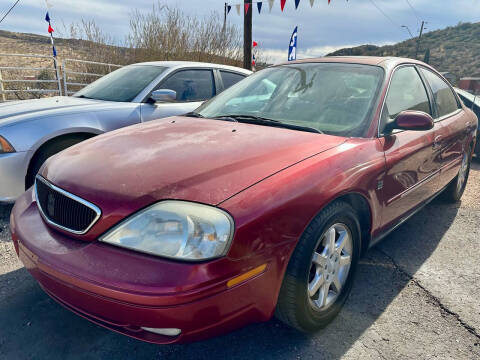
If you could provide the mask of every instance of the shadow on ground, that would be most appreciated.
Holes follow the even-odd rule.
[[[392,234],[379,246],[370,250],[361,261],[353,291],[343,310],[333,323],[325,329],[313,335],[302,334],[286,326],[274,319],[267,323],[252,325],[227,335],[202,342],[185,345],[161,346],[143,343],[106,330],[83,319],[62,308],[45,294],[23,268],[0,276],[0,287],[7,287],[9,295],[0,301],[0,358],[20,359],[25,358],[47,358],[51,359],[108,357],[116,359],[153,358],[169,359],[174,358],[216,359],[233,358],[239,359],[266,358],[278,359],[297,358],[334,359],[339,358],[349,350],[353,344],[378,318],[409,281],[409,277],[398,271],[382,248],[390,253],[403,252],[403,256],[410,259],[410,269],[417,270],[436,248],[444,234],[456,217],[458,205],[449,205],[437,199]],[[0,218],[8,219],[9,209],[0,210]],[[474,164],[474,170],[480,169],[480,164]]]

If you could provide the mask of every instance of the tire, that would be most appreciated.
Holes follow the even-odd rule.
[[[50,143],[44,144],[37,152],[32,159],[25,179],[25,184],[27,190],[34,184],[35,178],[39,171],[41,167],[45,162],[49,158],[54,155],[88,138],[89,137],[84,135],[82,136],[71,136],[56,140]]]
[[[470,170],[472,154],[471,153],[472,149],[470,148],[466,150],[463,156],[462,163],[458,174],[450,183],[444,191],[442,195],[442,199],[446,202],[450,203],[454,203],[459,202],[463,194],[467,184]]]
[[[350,294],[361,250],[361,231],[357,214],[349,204],[338,201],[327,206],[309,225],[302,236],[290,259],[280,291],[276,309],[276,317],[286,324],[304,332],[314,332],[324,327],[332,321],[339,312]],[[349,242],[343,237],[344,246],[340,255],[334,252],[333,259],[328,245],[332,232],[332,227],[335,231],[335,246],[336,252],[342,236],[350,236]],[[350,251],[350,263],[348,268],[340,267]],[[339,292],[334,281],[328,284],[335,276],[342,285]],[[323,278],[323,283],[317,292],[315,284],[322,283],[321,278]],[[323,289],[329,288],[328,293]],[[328,297],[322,297],[325,293]]]

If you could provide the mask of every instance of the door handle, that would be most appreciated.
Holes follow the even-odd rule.
[[[441,135],[439,135],[434,138],[433,147],[432,145],[433,149],[437,149],[441,147],[443,139],[443,136]]]

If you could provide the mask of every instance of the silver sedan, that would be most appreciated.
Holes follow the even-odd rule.
[[[28,188],[32,185],[36,174],[46,159],[72,145],[99,134],[130,125],[193,111],[204,101],[209,99],[225,89],[249,75],[250,71],[239,68],[223,65],[189,62],[151,62],[131,65],[119,69],[92,83],[71,97],[56,97],[34,100],[11,102],[0,104],[0,202],[12,202]]]

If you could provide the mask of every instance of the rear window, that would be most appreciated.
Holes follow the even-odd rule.
[[[459,108],[457,100],[452,90],[448,84],[442,79],[437,75],[427,69],[421,68],[422,73],[423,73],[431,87],[434,97],[437,108],[438,113],[438,117],[444,116],[456,111]]]
[[[225,71],[220,71],[222,79],[224,85],[224,89],[226,89],[230,87],[243,79],[247,76],[236,73]]]

